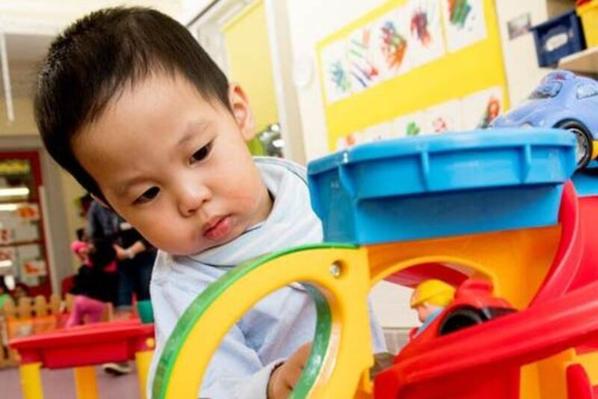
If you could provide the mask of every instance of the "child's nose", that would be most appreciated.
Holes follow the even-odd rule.
[[[196,213],[201,207],[210,197],[210,191],[206,187],[200,186],[192,186],[188,185],[181,188],[178,198],[178,205],[180,213],[184,216],[190,216]]]

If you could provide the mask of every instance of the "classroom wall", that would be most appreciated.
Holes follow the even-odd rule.
[[[503,0],[495,2],[497,11],[503,47],[504,64],[508,81],[508,89],[511,106],[515,106],[524,100],[545,74],[552,70],[548,68],[540,68],[537,63],[535,46],[533,36],[531,32],[513,39],[509,39],[507,23],[517,17],[529,13],[532,26],[544,22],[548,17],[546,0]]]

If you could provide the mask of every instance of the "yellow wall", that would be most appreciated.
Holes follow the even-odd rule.
[[[227,23],[223,30],[225,38],[228,60],[228,74],[230,80],[240,83],[248,95],[256,120],[256,127],[257,131],[263,130],[267,125],[278,122],[275,92],[274,87],[266,18],[263,1],[259,0],[253,2],[240,14]]]

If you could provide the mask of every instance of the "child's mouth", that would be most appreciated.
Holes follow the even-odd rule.
[[[219,240],[225,237],[230,233],[231,229],[230,216],[225,216],[215,220],[212,224],[211,222],[209,227],[205,230],[203,234],[206,239],[215,241]]]

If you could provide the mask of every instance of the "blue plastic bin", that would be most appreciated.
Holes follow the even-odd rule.
[[[557,64],[560,59],[566,56],[580,51],[586,48],[584,36],[580,19],[574,10],[566,13],[531,28],[533,33],[539,66],[543,67]]]
[[[369,244],[402,241],[551,225],[557,223],[563,185],[575,171],[575,136],[556,129],[489,129],[471,132],[398,139],[360,145],[311,162],[308,166],[308,174],[312,206],[323,223],[325,241]]]

